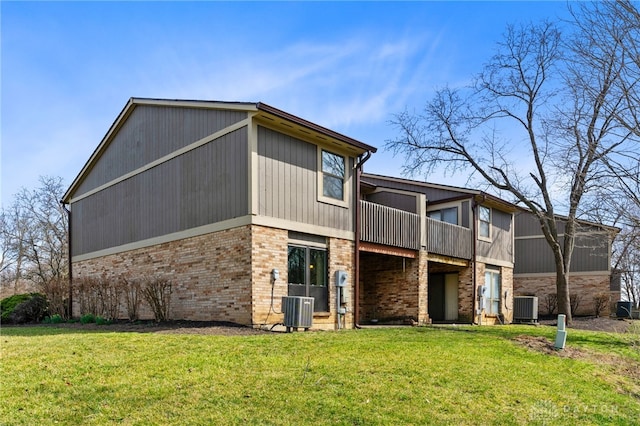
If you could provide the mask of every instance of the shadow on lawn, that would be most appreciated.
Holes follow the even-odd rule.
[[[138,321],[134,322],[124,321],[119,321],[114,323],[98,325],[94,323],[84,324],[78,322],[70,323],[48,324],[3,325],[0,331],[0,335],[11,336],[40,336],[66,334],[111,333],[160,333],[183,334],[224,335],[239,335],[262,334],[266,332],[248,327],[228,322],[173,321],[159,323],[152,321]]]

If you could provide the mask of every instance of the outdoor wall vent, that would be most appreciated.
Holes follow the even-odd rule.
[[[538,321],[538,297],[532,296],[519,296],[514,298],[513,307],[514,305],[514,322],[527,323],[534,323]]]
[[[286,296],[282,298],[282,311],[284,315],[284,322],[287,332],[291,332],[291,328],[304,328],[306,330],[312,327],[314,307],[314,297]]]

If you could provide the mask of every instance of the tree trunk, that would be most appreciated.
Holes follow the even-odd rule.
[[[558,313],[566,315],[566,324],[570,324],[572,320],[569,286],[569,280],[566,272],[565,272],[562,260],[556,259],[556,284]]]

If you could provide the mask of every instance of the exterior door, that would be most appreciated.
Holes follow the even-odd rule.
[[[444,305],[445,303],[444,310],[445,321],[454,321],[458,319],[458,273],[452,273],[444,275]]]
[[[456,321],[458,318],[458,273],[448,273],[446,274],[430,274],[428,288],[428,309],[429,317],[434,321]]]

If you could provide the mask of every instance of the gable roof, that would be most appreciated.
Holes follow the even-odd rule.
[[[138,105],[157,106],[164,106],[180,108],[199,108],[244,111],[248,113],[253,112],[259,116],[271,121],[278,119],[312,131],[355,148],[359,152],[377,152],[376,148],[364,143],[286,112],[261,102],[239,102],[192,100],[179,100],[144,98],[136,98],[132,97],[128,101],[108,130],[64,195],[61,201],[65,204],[69,202],[72,195],[111,142],[114,136],[132,113]]]
[[[436,204],[456,200],[474,198],[477,202],[487,204],[501,209],[505,211],[512,212],[521,211],[520,207],[512,203],[480,190],[466,188],[448,185],[438,184],[380,175],[368,173],[362,173],[361,182],[375,186],[383,186],[367,181],[368,177],[393,183],[406,184],[418,187],[444,190],[461,194],[456,196],[431,202],[431,204]]]

